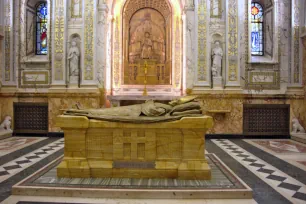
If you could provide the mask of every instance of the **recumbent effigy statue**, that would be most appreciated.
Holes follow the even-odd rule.
[[[189,96],[176,100],[172,101],[168,104],[159,103],[149,100],[142,104],[102,109],[86,109],[82,110],[72,109],[66,110],[63,115],[57,117],[57,125],[63,129],[65,136],[65,155],[63,160],[57,168],[57,173],[59,177],[110,177],[133,178],[168,178],[191,179],[211,179],[211,170],[205,158],[205,132],[214,125],[212,118],[208,116],[203,116],[199,102],[195,101],[195,96]]]

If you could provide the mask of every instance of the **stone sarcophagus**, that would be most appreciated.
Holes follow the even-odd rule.
[[[135,178],[167,178],[190,179],[211,179],[211,170],[205,158],[205,134],[207,130],[213,126],[213,120],[210,116],[194,117],[184,117],[179,120],[168,122],[161,122],[145,124],[128,123],[120,122],[112,122],[90,119],[84,116],[72,116],[62,115],[57,117],[57,126],[61,127],[64,132],[65,138],[64,158],[57,168],[57,175],[60,177],[104,177]]]

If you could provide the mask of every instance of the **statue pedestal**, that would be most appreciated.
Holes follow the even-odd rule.
[[[290,136],[291,134],[291,139],[299,142],[304,143],[306,144],[306,133],[297,133],[291,132]]]
[[[70,76],[69,87],[70,88],[78,88],[79,86],[79,77],[77,76]]]
[[[4,139],[12,136],[13,131],[11,130],[0,129],[0,139]]]
[[[216,89],[223,89],[223,81],[222,77],[213,77],[213,88]]]

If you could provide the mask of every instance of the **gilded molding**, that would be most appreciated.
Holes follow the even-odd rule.
[[[279,73],[277,72],[250,72],[250,78],[249,80],[251,85],[277,85],[277,82]],[[273,78],[272,79],[272,80],[269,79]]]
[[[294,71],[293,77],[294,83],[300,83],[300,76],[299,55],[300,52],[299,45],[300,47],[299,42],[300,38],[299,33],[299,26],[300,22],[299,13],[300,15],[299,8],[299,1],[295,0],[294,3],[294,17],[293,36],[293,52],[295,53],[294,56],[294,62],[293,73]]]
[[[7,0],[5,4],[4,5],[5,23],[4,29],[5,33],[4,42],[5,48],[5,52],[4,57],[5,55],[5,61],[4,65],[5,69],[5,73],[4,75],[5,81],[10,81],[11,79],[10,75],[11,73],[11,33],[11,15],[12,17],[11,8],[11,1],[9,0]]]
[[[213,18],[221,18],[222,16],[222,0],[210,0],[210,6],[211,4],[210,13],[210,17]],[[213,6],[215,1],[217,1],[218,5],[218,15],[214,15],[213,10],[214,12],[214,8]]]
[[[176,17],[176,21],[175,36],[175,84],[177,88],[179,88],[181,80],[181,41],[180,22],[180,18],[178,17]]]
[[[82,2],[83,4],[82,0],[71,0],[71,8],[70,6],[71,14],[71,18],[82,18]],[[74,6],[77,4],[79,4],[79,14],[75,14]]]
[[[94,28],[93,30],[94,16],[94,1],[92,0],[85,0],[85,5],[84,14],[85,18],[84,22],[84,26],[85,34],[84,32],[85,48],[85,55],[84,59],[85,69],[85,80],[93,80],[93,67],[94,59],[93,61],[94,56],[93,55],[94,43],[94,38],[93,34]]]
[[[49,74],[48,71],[26,71],[22,73],[22,79],[23,85],[32,85],[36,84],[43,85],[47,85],[48,83]],[[39,80],[39,75],[44,75],[44,79],[43,80]],[[36,76],[36,78],[32,78],[32,77],[29,78],[25,75],[32,75]]]
[[[245,44],[244,42],[245,48],[245,55],[246,53],[245,60],[245,77],[244,79],[245,87],[248,87],[248,82],[249,84],[248,78],[249,62],[248,64],[249,43],[249,28],[248,15],[245,15],[244,24]],[[249,12],[249,5],[248,1],[250,0],[245,0],[245,14],[248,14]]]
[[[199,0],[198,11],[198,72],[197,79],[199,82],[203,82],[207,81],[207,35],[206,37],[207,29],[206,25],[207,21],[207,1],[205,0]]]
[[[55,42],[54,46],[55,62],[54,60],[55,76],[55,80],[64,80],[64,31],[64,0],[57,0],[59,1],[55,1],[55,21],[54,28],[55,26],[54,35],[54,42]]]
[[[228,30],[228,68],[229,72],[228,79],[230,81],[237,81],[238,79],[237,75],[238,73],[238,11],[237,0],[229,0],[228,3],[228,24],[227,22]]]
[[[120,55],[120,46],[119,29],[119,21],[117,18],[114,22],[115,29],[114,34],[114,39],[115,37],[114,44],[114,54],[113,52],[114,57],[113,76],[114,82],[117,87],[119,85],[120,73],[120,61],[119,63]]]

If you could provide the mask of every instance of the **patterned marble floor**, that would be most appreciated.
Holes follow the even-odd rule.
[[[306,145],[290,140],[269,139],[269,140],[262,139],[260,140],[223,139],[219,140],[207,140],[206,145],[206,150],[211,154],[215,155],[250,187],[253,189],[253,199],[238,199],[224,200],[220,199],[200,200],[195,199],[177,200],[157,199],[159,203],[225,203],[229,204],[234,203],[267,203],[271,204],[294,203],[306,203]],[[15,137],[0,141],[0,202],[5,203],[18,203],[22,204],[39,203],[117,203],[156,203],[157,200],[152,199],[148,200],[130,199],[99,199],[60,197],[54,198],[46,196],[23,196],[11,195],[12,186],[18,183],[25,178],[62,156],[63,152],[63,140],[60,138],[35,138],[31,141],[29,137]],[[46,177],[44,182],[51,182]]]

